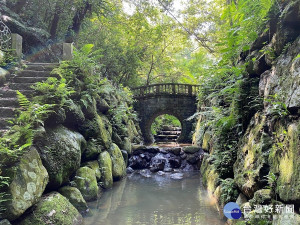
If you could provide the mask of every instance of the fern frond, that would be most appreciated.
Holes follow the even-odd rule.
[[[23,95],[20,91],[16,91],[17,96],[18,100],[20,106],[26,110],[29,109],[30,105],[30,102],[25,95]]]

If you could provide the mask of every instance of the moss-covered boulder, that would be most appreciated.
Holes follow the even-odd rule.
[[[113,143],[110,148],[109,151],[110,157],[111,155],[112,165],[112,172],[113,178],[117,180],[125,176],[126,174],[126,167],[124,159],[122,153],[117,145]]]
[[[252,198],[255,192],[259,189],[267,184],[267,180],[265,176],[267,176],[269,171],[268,158],[268,154],[270,150],[272,143],[271,139],[268,134],[264,132],[264,127],[266,124],[266,117],[258,112],[251,121],[249,126],[241,142],[240,148],[238,150],[237,155],[237,159],[234,165],[234,177],[237,184],[239,188],[248,198]]]
[[[70,225],[78,225],[83,224],[83,219],[81,215],[78,211],[68,200],[68,199],[63,196],[57,192],[52,192],[42,197],[42,199],[25,215],[20,222],[16,222],[17,225],[44,225],[49,224]]]
[[[109,153],[105,151],[100,154],[98,160],[100,168],[101,174],[101,186],[104,188],[111,188],[113,183],[112,168],[112,161]]]
[[[89,167],[89,168],[94,170],[97,181],[99,181],[101,178],[101,173],[98,161],[96,160],[92,161],[90,161],[83,164],[83,166]]]
[[[101,146],[98,144],[96,139],[91,139],[87,142],[87,146],[85,150],[82,155],[82,160],[85,161],[93,160],[97,159],[99,155],[101,152]]]
[[[266,205],[271,203],[272,196],[272,192],[271,189],[262,189],[260,190],[259,190],[254,193],[254,197],[249,201],[250,205],[254,206],[255,205]]]
[[[129,138],[127,137],[125,137],[122,142],[121,145],[122,146],[118,146],[123,150],[124,150],[130,155],[132,152],[131,142]]]
[[[105,123],[104,116],[97,115],[94,119],[90,120],[86,120],[86,121],[83,126],[82,125],[79,129],[80,131],[84,136],[87,140],[92,138],[97,140],[97,141],[103,148],[104,149],[109,149],[112,142],[111,139],[111,134],[110,134],[108,125]]]
[[[53,190],[68,182],[71,175],[80,167],[81,157],[82,152],[85,148],[86,142],[82,135],[76,132],[72,131],[61,125],[52,128],[48,128],[45,135],[37,140],[35,144],[40,154],[43,164],[46,168],[49,174],[50,179],[49,181],[48,188]]]
[[[85,117],[82,111],[80,106],[76,105],[72,100],[68,100],[65,102],[64,109],[66,116],[64,123],[67,127],[76,128],[84,123],[85,119]]]
[[[87,204],[82,195],[80,191],[75,187],[67,186],[65,186],[59,189],[59,193],[61,194],[68,199],[71,204],[81,213],[87,212],[88,208]]]
[[[82,110],[84,114],[86,119],[91,120],[92,120],[97,117],[96,101],[93,97],[91,103],[87,102],[86,106],[82,107]]]
[[[107,104],[106,100],[100,97],[96,98],[96,103],[97,111],[105,114],[106,113],[107,113],[110,107],[108,103]]]
[[[276,183],[275,191],[283,201],[296,203],[300,205],[300,142],[299,138],[300,134],[300,122],[296,123],[293,123],[287,126],[279,125],[275,133],[275,142],[272,147],[271,151],[269,155],[269,160],[271,168],[271,172],[274,174],[278,174],[278,177]]]
[[[136,125],[134,121],[130,119],[129,119],[127,123],[127,132],[128,130],[127,134],[130,141],[131,142],[137,143],[141,143],[142,142],[141,135],[140,130],[139,132],[139,127],[137,126]]]
[[[127,167],[129,158],[128,155],[127,151],[123,150],[121,150],[122,155],[125,163],[126,168]]]
[[[77,171],[73,181],[75,186],[79,189],[82,194],[83,198],[87,201],[93,200],[97,198],[99,189],[97,184],[97,180],[95,175],[95,171],[93,169],[86,167],[82,167],[77,170]]]
[[[54,127],[60,124],[63,124],[66,119],[66,115],[65,110],[58,105],[57,105],[52,112],[49,113],[47,118],[44,122],[45,126],[48,127]]]
[[[188,147],[184,147],[183,150],[185,153],[192,154],[197,152],[201,150],[201,148],[196,146],[186,146]]]
[[[14,220],[23,214],[27,209],[33,205],[38,202],[44,191],[49,179],[48,173],[43,165],[39,155],[35,148],[32,148],[22,156],[19,163],[12,168],[9,169],[0,175],[10,177],[11,181],[6,194],[9,194],[9,201],[5,203],[6,210],[2,216],[10,220]]]

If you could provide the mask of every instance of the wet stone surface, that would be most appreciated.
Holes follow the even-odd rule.
[[[186,150],[182,147],[167,147],[145,146],[141,146],[134,150],[132,155],[129,159],[127,171],[128,174],[136,173],[140,173],[143,177],[150,177],[156,174],[160,175],[164,175],[169,172],[173,175],[169,176],[173,179],[183,179],[179,172],[194,171],[199,170],[201,165],[204,152],[200,147],[195,151],[183,151]]]

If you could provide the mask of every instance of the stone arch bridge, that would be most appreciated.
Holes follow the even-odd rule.
[[[197,108],[196,101],[196,97],[198,90],[199,86],[197,85],[182,84],[170,83],[165,84],[157,84],[146,86],[144,86],[133,89],[134,97],[136,100],[135,105],[135,109],[138,113],[140,121],[140,126],[145,143],[149,144],[154,142],[154,138],[151,132],[151,126],[156,117],[165,114],[169,114],[174,116],[180,121],[182,129],[181,134],[177,141],[181,143],[190,143],[191,141],[192,121],[186,120],[196,112]]]

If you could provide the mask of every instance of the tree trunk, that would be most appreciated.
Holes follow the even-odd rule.
[[[87,1],[84,6],[77,9],[72,21],[72,25],[70,26],[69,27],[66,36],[66,42],[70,42],[68,43],[74,42],[75,35],[76,37],[78,33],[79,33],[81,24],[85,17],[87,13],[91,11],[92,5]]]
[[[60,6],[57,4],[55,8],[55,13],[51,23],[50,32],[51,38],[52,40],[56,39],[58,24],[60,19],[61,9],[60,11]]]
[[[19,14],[22,9],[26,6],[27,2],[27,0],[18,0],[12,9],[15,13]]]

